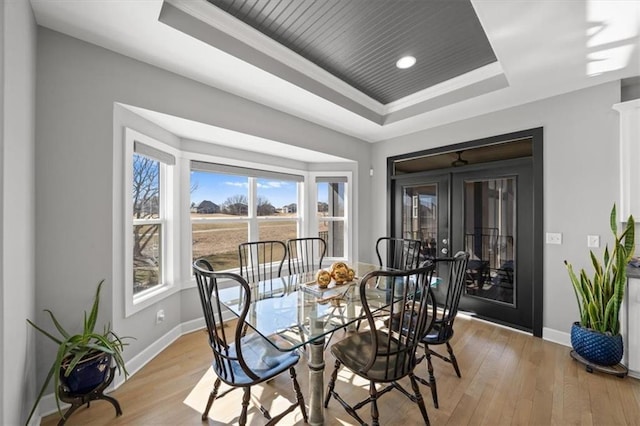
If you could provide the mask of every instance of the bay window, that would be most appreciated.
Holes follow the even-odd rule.
[[[130,316],[193,284],[191,263],[198,258],[208,258],[215,270],[237,272],[239,268],[238,245],[250,241],[280,240],[318,235],[327,242],[328,258],[347,261],[351,256],[349,219],[351,212],[351,172],[309,172],[264,165],[264,169],[225,164],[226,159],[179,149],[175,140],[167,142],[154,139],[125,126],[124,132],[123,167],[124,185],[120,182],[117,187],[122,188],[124,250],[121,255],[125,316]],[[228,159],[232,164],[250,164],[236,159]]]
[[[191,161],[191,209],[190,213],[192,229],[192,260],[203,257],[209,260],[215,270],[233,270],[239,268],[238,245],[243,242],[265,240],[284,240],[297,237],[301,228],[302,218],[299,207],[301,196],[300,187],[304,176],[197,161]]]

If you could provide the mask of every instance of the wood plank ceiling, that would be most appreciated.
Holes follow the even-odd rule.
[[[207,0],[212,4],[285,46],[384,105],[496,61],[496,57],[469,0],[431,1],[427,0]],[[401,70],[394,65],[404,55],[416,56],[418,62],[412,68]]]

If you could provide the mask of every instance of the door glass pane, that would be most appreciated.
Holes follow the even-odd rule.
[[[516,177],[511,177],[494,180],[476,180],[464,181],[464,211],[465,249],[470,255],[467,277],[466,294],[513,305],[516,286],[515,252],[516,224]]]
[[[422,241],[422,255],[426,257],[437,257],[438,223],[438,189],[437,184],[426,185],[413,187],[403,187],[403,193],[402,216],[402,238],[415,239]]]

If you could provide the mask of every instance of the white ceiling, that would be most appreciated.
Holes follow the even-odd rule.
[[[366,141],[375,142],[614,80],[640,75],[640,0],[554,0],[505,1],[501,0],[471,0],[476,12],[498,59],[498,63],[484,75],[504,74],[509,86],[468,98],[452,96],[443,103],[442,98],[475,80],[478,75],[463,75],[457,79],[439,84],[420,94],[420,99],[408,98],[397,103],[406,111],[401,117],[380,124],[270,73],[160,22],[158,18],[163,4],[163,0],[30,0],[38,24],[190,78]],[[343,83],[329,79],[319,70],[303,64],[310,78],[316,78],[351,97],[353,101],[369,108],[380,108],[359,92],[345,89]],[[171,0],[172,5],[184,11],[198,10],[205,4],[205,0]],[[266,37],[259,38],[247,32],[246,36],[256,48],[273,49]],[[189,122],[172,120],[172,128],[179,136],[182,130],[193,138]],[[415,103],[434,100],[431,108],[411,108]]]
[[[343,158],[271,140],[194,121],[130,105],[120,104],[120,105],[143,118],[162,127],[169,132],[179,136],[185,140],[204,141],[227,147],[251,152],[288,158],[308,163],[337,163],[350,161]]]

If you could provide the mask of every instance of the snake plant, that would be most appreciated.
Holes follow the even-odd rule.
[[[620,329],[619,314],[626,284],[626,268],[633,255],[635,247],[634,242],[635,225],[633,216],[629,216],[623,232],[618,235],[616,208],[614,203],[610,216],[610,227],[614,237],[614,242],[611,252],[607,244],[604,251],[602,259],[600,259],[590,250],[590,256],[594,271],[590,277],[584,269],[581,269],[579,275],[575,273],[572,265],[565,260],[565,264],[577,299],[579,309],[581,326],[612,335],[618,334]]]

